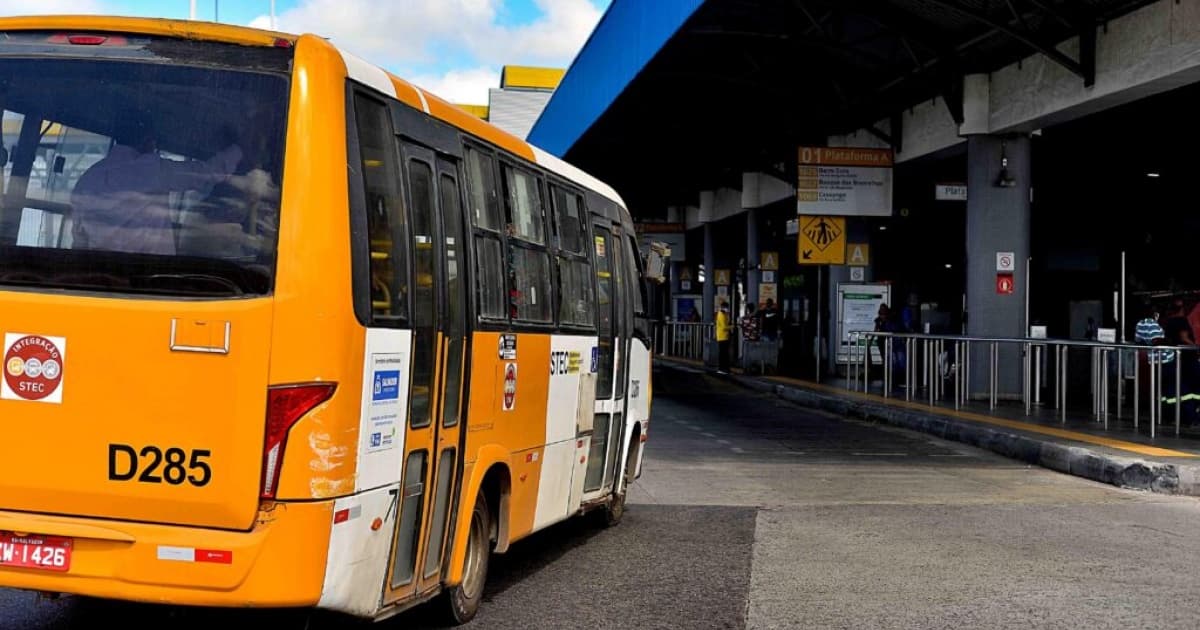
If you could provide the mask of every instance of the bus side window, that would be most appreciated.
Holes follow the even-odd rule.
[[[485,319],[501,320],[506,318],[506,294],[502,235],[502,225],[496,182],[494,159],[488,154],[469,146],[466,149],[466,162],[469,211],[472,221],[476,265],[475,269],[476,287],[479,316]]]
[[[559,252],[558,258],[559,270],[559,319],[562,325],[594,329],[596,312],[594,271],[588,254],[586,220],[582,197],[578,193],[551,185]]]
[[[398,151],[389,113],[383,103],[359,93],[355,97],[356,119],[360,152],[360,164],[365,192],[370,259],[371,325],[396,326],[406,323],[408,318],[408,290],[406,218],[400,195],[399,177],[400,173]]]
[[[636,240],[632,234],[628,238],[627,256],[628,264],[624,266],[632,304],[634,334],[648,341],[650,332],[646,308],[646,295],[647,287],[645,276],[643,260]]]
[[[553,323],[550,269],[545,230],[544,206],[539,180],[530,172],[507,165],[503,166],[509,224],[510,294],[510,311],[512,319],[542,324]]]

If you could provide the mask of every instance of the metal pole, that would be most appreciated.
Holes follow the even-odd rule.
[[[1108,368],[1107,357],[1109,353],[1109,349],[1103,349],[1101,354],[1102,362],[1101,368],[1103,377],[1102,382],[1102,410],[1105,429],[1109,428],[1109,406],[1108,401],[1109,389]]]
[[[1125,349],[1116,349],[1117,365],[1117,374],[1116,378],[1117,386],[1117,410],[1116,414],[1119,421],[1123,416],[1124,392],[1124,372],[1123,367],[1124,363]]]
[[[930,406],[934,406],[935,402],[936,388],[936,381],[935,379],[936,361],[932,359],[936,349],[935,345],[932,341],[927,339],[925,344],[926,348],[925,353],[926,367],[927,393]]]
[[[1121,343],[1126,343],[1126,329],[1125,325],[1126,317],[1126,252],[1122,250],[1121,257],[1120,301],[1120,309],[1118,325]]]
[[[890,397],[892,375],[891,372],[891,363],[890,359],[892,354],[893,338],[889,336],[884,338],[884,356],[881,356],[881,362],[883,369],[884,391],[884,398]]]
[[[1135,431],[1139,428],[1140,412],[1140,371],[1138,368],[1138,353],[1134,353],[1134,390],[1133,415]]]
[[[1032,344],[1026,343],[1023,348],[1024,353],[1023,360],[1023,377],[1022,381],[1023,389],[1023,398],[1026,416],[1031,413],[1032,399]]]
[[[271,29],[274,30],[276,29],[276,25],[275,0],[270,0],[270,21]]]
[[[189,19],[192,20],[196,20],[197,14],[197,0],[190,0],[190,4]]]
[[[1178,438],[1181,427],[1181,412],[1182,402],[1181,379],[1181,366],[1183,359],[1182,352],[1178,350],[1175,351],[1175,391],[1175,433]]]
[[[996,406],[997,392],[996,393],[997,379],[997,346],[995,342],[992,342],[989,347],[990,360],[989,371],[989,403],[990,409],[994,410]]]
[[[1041,343],[1033,346],[1034,358],[1034,386],[1033,395],[1034,403],[1040,406],[1041,402],[1042,378],[1042,348]]]
[[[958,410],[961,406],[962,392],[963,352],[962,348],[964,344],[960,341],[956,340],[955,345],[954,372],[955,370],[955,409]]]
[[[1155,437],[1157,421],[1160,410],[1159,407],[1159,397],[1156,391],[1159,376],[1157,367],[1158,359],[1156,351],[1151,351],[1150,356],[1150,376],[1149,391],[1150,405],[1150,426],[1151,438]]]
[[[815,382],[820,383],[821,379],[821,354],[822,346],[821,342],[822,330],[822,295],[823,291],[822,284],[822,266],[817,266],[816,270],[817,278],[816,321],[815,336],[815,346],[814,351],[816,356],[815,361]]]
[[[905,401],[911,401],[912,397],[913,384],[912,369],[912,349],[911,338],[905,336],[904,341],[905,354],[904,352],[905,362]]]
[[[966,340],[966,349],[962,350],[962,403],[966,404],[971,398],[971,340]]]
[[[1030,324],[1030,296],[1031,266],[1032,257],[1027,257],[1025,271],[1024,296],[1024,317],[1023,324],[1026,336],[1029,334]]]
[[[1061,420],[1065,425],[1066,419],[1067,397],[1068,371],[1068,367],[1067,363],[1068,359],[1068,348],[1065,346],[1059,346],[1061,357],[1059,367],[1061,371],[1060,384],[1061,382],[1060,399],[1060,410]]]

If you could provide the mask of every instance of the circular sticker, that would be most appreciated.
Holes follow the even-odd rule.
[[[504,394],[504,407],[507,411],[514,407],[516,388],[516,365],[511,363],[507,365],[505,376],[503,392]]]
[[[6,385],[16,396],[28,400],[41,400],[53,394],[60,386],[63,372],[61,351],[53,342],[41,336],[24,336],[10,346],[4,358],[5,371],[4,376]]]

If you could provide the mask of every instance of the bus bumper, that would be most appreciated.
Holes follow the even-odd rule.
[[[332,522],[333,501],[305,503],[277,503],[268,511],[260,511],[253,530],[243,532],[53,516],[0,511],[0,532],[70,538],[71,555],[67,571],[0,566],[0,587],[91,596],[98,598],[164,604],[222,607],[299,607],[315,605],[320,598],[326,565],[326,547]]]

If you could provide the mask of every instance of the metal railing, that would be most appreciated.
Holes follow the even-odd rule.
[[[705,361],[705,349],[709,341],[714,339],[714,323],[690,322],[676,322],[669,321],[655,323],[653,330],[653,346],[655,354],[698,361]]]
[[[1116,417],[1122,420],[1127,397],[1125,390],[1125,366],[1132,367],[1133,392],[1132,418],[1135,431],[1139,428],[1141,417],[1141,371],[1138,364],[1143,358],[1147,364],[1150,434],[1154,438],[1165,417],[1162,410],[1164,377],[1173,380],[1175,436],[1180,434],[1184,398],[1182,361],[1196,361],[1198,348],[1191,346],[1145,345],[1035,338],[978,337],[881,332],[851,332],[846,387],[855,391],[870,392],[873,348],[882,341],[880,354],[884,397],[891,397],[897,388],[895,359],[900,356],[905,400],[911,401],[918,396],[932,406],[947,399],[947,388],[952,387],[954,409],[960,409],[977,394],[984,394],[991,410],[995,410],[999,403],[1002,355],[1019,354],[1021,362],[1021,398],[1026,415],[1032,414],[1034,405],[1042,405],[1042,391],[1048,386],[1047,373],[1052,367],[1054,373],[1053,404],[1063,423],[1067,422],[1070,355],[1086,352],[1090,357],[1090,386],[1093,420],[1109,428],[1115,379]],[[971,365],[974,355],[983,355],[986,365],[986,387],[979,391],[972,387]],[[1117,369],[1109,369],[1114,361]]]

